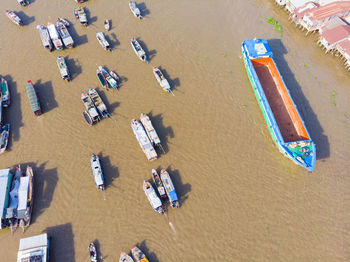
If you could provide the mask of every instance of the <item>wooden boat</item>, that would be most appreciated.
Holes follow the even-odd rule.
[[[131,11],[135,17],[141,20],[142,19],[144,18],[141,16],[141,12],[140,11],[138,7],[137,9],[136,2],[134,1],[129,1],[129,6]]]
[[[83,113],[85,119],[89,125],[93,125],[94,124],[101,119],[96,108],[90,97],[87,94],[83,93],[81,95],[81,99],[83,103],[86,110]]]
[[[10,104],[10,94],[7,82],[2,76],[1,78],[0,89],[2,104],[3,107],[8,107]]]
[[[109,71],[109,73],[111,76],[112,77],[117,81],[117,84],[118,82],[120,79],[120,78],[117,73],[116,73],[113,71]]]
[[[61,22],[62,23],[67,27],[71,26],[70,25],[69,21],[63,18],[59,17],[58,18],[57,22]]]
[[[132,38],[131,41],[131,45],[134,51],[139,58],[140,60],[144,61],[148,64],[149,63],[147,59],[147,57],[144,50],[142,48],[138,41],[134,38]]]
[[[90,97],[90,98],[99,112],[101,116],[105,118],[105,117],[109,117],[110,115],[105,104],[103,102],[101,98],[95,89],[91,88],[87,90],[88,94]]]
[[[149,262],[149,261],[146,257],[144,253],[136,246],[136,245],[132,247],[131,250],[132,255],[133,259],[137,262]]]
[[[6,10],[5,12],[7,16],[11,21],[17,25],[23,26],[23,22],[19,17],[14,11]]]
[[[155,77],[159,84],[163,89],[165,91],[170,92],[174,97],[174,95],[169,84],[167,80],[159,68],[155,67],[153,67],[153,72],[155,76]]]
[[[38,29],[41,39],[43,45],[45,49],[49,49],[47,50],[51,51],[53,47],[52,45],[52,42],[47,28],[41,25],[38,25],[36,28]]]
[[[93,242],[92,241],[89,245],[89,252],[90,258],[90,262],[97,262],[97,253],[96,248]]]
[[[91,163],[91,167],[94,179],[97,189],[99,189],[103,191],[105,188],[104,183],[104,179],[102,169],[100,163],[99,158],[97,155],[93,154],[90,161]]]
[[[112,78],[107,71],[108,70],[106,70],[101,66],[98,67],[98,68],[108,83],[111,87],[117,89],[118,87],[118,85],[115,79]]]
[[[131,127],[137,140],[138,141],[141,148],[145,154],[148,160],[151,161],[155,160],[159,157],[158,156],[150,140],[149,139],[145,130],[141,123],[137,120],[133,119],[131,122]]]
[[[33,207],[34,195],[34,188],[33,190],[34,182],[34,176],[32,168],[33,167],[27,166],[26,172],[25,176],[20,177],[20,184],[18,192],[18,198],[17,217],[19,221],[19,224],[22,228],[24,232],[24,228],[29,226],[31,221],[31,216]]]
[[[178,208],[180,207],[178,198],[175,188],[168,172],[164,169],[162,169],[160,173],[161,179],[166,191],[168,197],[172,207],[175,208],[175,207]]]
[[[167,197],[167,195],[164,187],[160,177],[159,176],[156,170],[154,169],[152,169],[152,176],[154,184],[155,184],[159,194],[162,199],[166,199]]]
[[[1,92],[0,93],[0,127],[2,125],[3,117],[2,111],[3,111],[2,103]]]
[[[31,80],[28,80],[26,84],[26,88],[27,94],[30,104],[32,110],[34,114],[34,115],[38,116],[42,114],[40,105],[39,100],[39,99],[36,92],[34,88],[34,86]]]
[[[63,22],[59,21],[57,21],[56,24],[57,30],[66,48],[70,48],[74,47],[74,43],[73,39],[69,33],[69,32],[66,26]]]
[[[97,34],[96,32],[96,37],[101,46],[107,51],[112,51],[112,50],[109,43],[108,42],[105,37],[103,33],[102,32],[98,32]]]
[[[17,0],[17,1],[21,6],[25,6],[29,5],[29,2],[26,0]]]
[[[134,260],[130,256],[123,252],[121,252],[119,262],[134,262]]]
[[[164,209],[162,203],[160,199],[156,193],[153,187],[149,182],[145,181],[143,183],[143,189],[153,209],[157,212],[161,214],[165,213],[164,212]]]
[[[316,159],[316,148],[299,113],[278,69],[273,58],[273,55],[266,39],[254,39],[252,40],[247,40],[242,43],[242,50],[243,58],[248,76],[254,91],[256,98],[261,109],[272,138],[282,154],[289,158],[295,163],[305,168],[311,172],[314,170]]]
[[[140,118],[140,120],[142,124],[145,129],[148,136],[153,146],[160,146],[161,148],[161,142],[157,133],[154,128],[150,119],[147,114],[141,113]]]
[[[71,80],[69,71],[64,58],[62,56],[58,55],[57,60],[56,60],[59,71],[63,80],[71,81],[69,80]]]
[[[0,154],[4,153],[5,149],[6,150],[8,143],[9,134],[10,130],[10,124],[6,124],[1,127],[0,125]]]
[[[109,20],[105,20],[104,23],[104,27],[106,31],[109,31],[110,29],[110,25]]]
[[[107,81],[104,77],[102,73],[98,68],[96,71],[96,74],[102,87],[108,89],[109,87],[109,85]]]
[[[88,26],[88,22],[86,14],[84,8],[80,6],[81,7],[78,7],[74,8],[74,13],[77,19],[78,17],[80,22],[80,23],[85,26]]]
[[[87,1],[88,0],[73,0],[77,3],[83,3]]]
[[[50,23],[48,23],[47,27],[49,34],[54,46],[55,46],[56,50],[62,50],[63,48],[64,47],[59,35],[56,28],[54,24]]]

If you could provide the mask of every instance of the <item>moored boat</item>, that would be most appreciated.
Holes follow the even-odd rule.
[[[56,24],[57,30],[66,48],[70,48],[74,47],[74,43],[73,39],[69,33],[69,32],[66,26],[63,22],[59,21],[57,21]]]
[[[109,89],[109,85],[107,81],[104,77],[102,73],[98,68],[96,71],[96,74],[100,83],[102,87],[107,89],[108,87]]]
[[[64,23],[63,24],[67,27],[71,26],[70,25],[69,21],[63,18],[59,17],[58,18],[58,22]]]
[[[174,95],[172,91],[168,81],[167,80],[164,75],[159,68],[155,67],[153,67],[153,72],[157,81],[158,81],[159,85],[161,86],[163,90],[169,92],[174,96]]]
[[[107,70],[106,70],[101,66],[98,67],[98,68],[108,83],[112,88],[118,89],[118,85],[115,79],[113,79],[110,75]]]
[[[142,124],[145,129],[148,136],[153,146],[157,146],[161,144],[161,142],[157,133],[154,128],[150,119],[147,114],[143,113],[141,113],[140,118],[140,120]]]
[[[52,45],[52,42],[47,28],[41,25],[38,25],[36,28],[38,29],[41,39],[43,45],[45,49],[49,49],[47,50],[51,51],[53,47]]]
[[[3,110],[2,103],[1,92],[0,95],[0,127],[2,125],[3,117]]]
[[[0,95],[2,102],[2,106],[4,107],[8,107],[10,104],[10,94],[7,81],[2,77],[1,76],[0,91],[1,95]]]
[[[166,191],[168,197],[172,207],[175,208],[175,207],[178,208],[180,207],[178,198],[175,188],[168,172],[164,169],[162,169],[160,173],[161,179]]]
[[[164,209],[162,203],[160,199],[156,193],[153,187],[149,182],[145,181],[143,183],[143,189],[153,209],[157,212],[161,214],[165,213],[164,212]]]
[[[46,233],[40,235],[24,238],[20,240],[19,249],[17,257],[17,262],[48,262],[50,258],[49,253],[50,239]]]
[[[74,13],[77,18],[79,18],[80,23],[85,26],[88,26],[88,22],[86,14],[84,8],[80,6],[81,7],[78,7],[74,8]]]
[[[266,39],[254,39],[252,40],[247,40],[242,43],[242,53],[244,62],[248,76],[257,100],[266,122],[269,131],[273,139],[281,153],[292,160],[295,163],[305,168],[311,172],[314,170],[316,159],[316,147],[309,134],[306,127],[282,78],[273,58],[273,54]]]
[[[104,27],[106,31],[109,31],[110,29],[110,24],[109,20],[105,20],[104,23]]]
[[[31,80],[28,80],[26,84],[26,88],[27,94],[30,104],[32,110],[34,114],[34,115],[38,116],[42,114],[40,105],[38,96],[36,92],[33,84]]]
[[[101,98],[95,89],[91,88],[87,90],[88,94],[102,117],[109,117],[110,115],[105,104],[103,102]]]
[[[31,221],[31,216],[33,207],[34,195],[34,188],[33,190],[34,182],[34,174],[32,168],[33,167],[27,166],[26,172],[25,176],[20,177],[20,184],[18,192],[18,198],[17,217],[19,221],[19,224],[23,229],[24,232],[24,228],[29,226]]]
[[[51,39],[57,51],[58,50],[62,50],[63,48],[63,44],[58,33],[56,28],[54,24],[50,23],[48,23],[47,28]]]
[[[96,108],[90,97],[87,94],[83,93],[81,95],[81,99],[83,103],[86,110],[83,113],[85,120],[87,121],[89,125],[93,125],[94,124],[101,119]]]
[[[131,45],[134,51],[139,58],[140,60],[144,61],[148,64],[149,63],[145,52],[142,48],[138,41],[134,38],[132,38],[131,41]]]
[[[17,1],[21,6],[25,6],[29,5],[29,2],[26,0],[17,0]]]
[[[98,32],[97,34],[96,32],[96,37],[101,46],[107,51],[112,51],[112,50],[109,43],[108,42],[105,37],[103,33],[102,32]]]
[[[134,262],[134,260],[129,255],[124,252],[121,252],[119,262]]]
[[[97,189],[99,189],[103,191],[105,188],[104,183],[104,179],[102,169],[100,163],[99,158],[97,155],[93,154],[90,161],[91,163],[91,168],[93,175],[94,179]]]
[[[158,156],[151,142],[148,137],[146,132],[140,121],[133,119],[131,122],[131,127],[133,131],[135,136],[138,141],[141,148],[145,154],[148,160],[151,161],[155,160],[159,157]]]
[[[96,248],[93,242],[92,241],[89,245],[89,252],[90,258],[90,262],[97,262],[97,253]]]
[[[129,1],[129,6],[131,11],[135,17],[141,20],[142,18],[143,20],[143,18],[139,9],[139,7],[138,9],[135,1]]]
[[[131,250],[132,255],[133,259],[137,262],[149,262],[149,261],[146,257],[144,253],[136,246],[136,245],[132,247]]]
[[[152,175],[153,181],[156,186],[157,190],[159,194],[162,199],[166,199],[167,197],[167,195],[164,187],[160,177],[159,178],[158,172],[154,169],[152,169]]]
[[[0,154],[4,153],[5,149],[6,150],[8,143],[9,136],[10,130],[10,124],[6,124],[1,127],[0,125]]]
[[[19,17],[14,11],[6,10],[5,12],[7,16],[11,21],[17,25],[23,26],[23,22]]]
[[[111,76],[112,77],[117,81],[117,84],[118,82],[120,79],[120,78],[117,73],[116,73],[113,71],[109,71],[109,73]]]
[[[62,56],[58,55],[56,62],[57,62],[57,65],[59,69],[62,79],[65,80],[69,81],[71,80],[69,71],[64,58]]]

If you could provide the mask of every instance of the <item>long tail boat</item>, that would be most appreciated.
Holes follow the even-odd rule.
[[[316,147],[310,136],[293,100],[274,61],[272,52],[266,39],[254,39],[252,40],[247,40],[242,43],[242,53],[247,73],[257,100],[261,109],[269,131],[280,152],[297,164],[305,168],[311,172],[314,170],[316,159]]]

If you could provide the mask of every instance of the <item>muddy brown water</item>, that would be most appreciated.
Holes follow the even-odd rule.
[[[350,183],[349,173],[350,153],[350,73],[344,69],[339,59],[323,52],[316,44],[317,35],[307,36],[288,21],[288,16],[270,0],[190,0],[153,0],[137,1],[146,19],[139,21],[132,16],[127,1],[90,0],[82,5],[87,8],[90,24],[86,29],[74,18],[73,9],[77,4],[72,0],[48,1],[32,0],[30,6],[22,8],[13,0],[3,0],[0,7],[17,11],[26,25],[20,28],[11,23],[4,14],[0,15],[0,72],[9,82],[12,98],[11,106],[5,110],[5,120],[12,125],[8,151],[0,157],[0,168],[32,165],[35,175],[35,198],[32,224],[23,235],[19,229],[12,236],[9,230],[0,231],[0,261],[15,261],[20,239],[47,231],[52,237],[51,261],[88,261],[88,243],[94,240],[104,261],[118,261],[120,253],[137,243],[152,261],[348,261],[350,257],[349,235]],[[240,51],[241,41],[255,37],[268,39],[278,67],[308,129],[317,146],[317,161],[314,173],[310,174],[279,153],[270,136],[246,74]],[[87,126],[82,116],[83,106],[80,99],[81,91],[99,86],[95,72],[99,64],[116,71],[124,80],[119,92],[99,90],[115,121],[107,119],[92,127]],[[143,179],[151,179],[151,168],[166,168],[172,177],[181,200],[181,209],[169,211],[165,217],[152,210],[142,190]],[[141,112],[149,114],[162,140],[166,153],[154,162],[147,162],[130,128],[130,119],[139,117]],[[69,30],[77,44],[74,49],[49,53],[42,46],[36,25],[56,21],[58,16],[67,18],[72,24]],[[100,155],[106,179],[106,201],[96,189],[90,173],[90,157],[93,152]],[[31,78],[38,91],[44,114],[37,118],[31,112],[25,91],[25,82]],[[172,85],[175,97],[162,92],[152,73],[152,66],[160,66]],[[104,19],[111,19],[112,30],[106,33],[113,46],[113,52],[105,52],[95,38],[96,31],[104,31]],[[56,63],[57,54],[65,56],[74,80],[68,83],[61,80]],[[129,43],[131,37],[137,37],[150,57],[150,65],[143,63],[136,57]],[[282,37],[265,19],[270,15],[283,26]]]

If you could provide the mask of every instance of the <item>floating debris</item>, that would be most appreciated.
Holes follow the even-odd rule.
[[[309,68],[309,64],[305,62],[304,61],[304,66],[307,68]]]
[[[277,21],[271,17],[268,17],[267,20],[267,22],[273,25],[274,25],[274,29],[277,29],[279,32],[282,38],[282,32],[283,30],[282,25],[279,24],[278,21]]]

